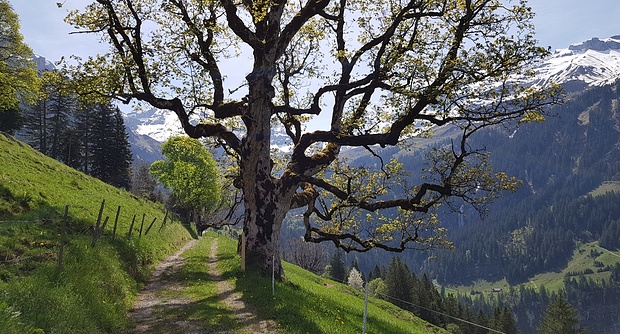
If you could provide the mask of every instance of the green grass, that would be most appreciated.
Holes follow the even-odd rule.
[[[604,182],[598,187],[591,192],[589,193],[593,196],[596,196],[603,195],[608,192],[620,192],[620,181],[607,181],[605,182]]]
[[[178,286],[169,286],[158,294],[163,298],[185,298],[191,301],[182,308],[167,309],[163,308],[156,310],[158,319],[169,319],[171,324],[175,320],[184,320],[196,322],[206,331],[213,332],[228,332],[236,330],[239,325],[232,311],[220,300],[218,290],[208,268],[210,249],[213,238],[204,238],[194,247],[182,254],[186,261],[178,272],[170,276],[170,281],[177,282]],[[178,330],[164,324],[165,328],[152,328],[152,333],[177,333]],[[179,328],[178,333],[185,333]]]
[[[236,286],[236,290],[241,292],[243,300],[254,308],[262,318],[275,320],[281,327],[284,333],[361,333],[363,322],[364,294],[350,287],[316,275],[288,263],[284,263],[285,279],[275,284],[275,295],[272,295],[271,279],[251,272],[241,273],[239,266],[240,260],[236,252],[236,241],[221,236],[219,240],[218,269]],[[435,327],[386,301],[370,298],[368,312],[367,333],[448,333],[442,329]]]
[[[0,134],[0,333],[109,333],[118,332],[127,326],[126,311],[132,303],[139,288],[151,272],[152,266],[171,253],[191,237],[189,230],[178,223],[169,222],[159,231],[165,213],[161,205],[137,198],[125,191],[110,186],[96,179],[89,177],[39,153],[27,145]],[[92,233],[103,199],[105,203],[103,218],[110,217],[103,235],[92,248]],[[142,216],[145,220],[143,234],[155,217],[157,222],[147,236],[138,237]],[[62,271],[58,266],[62,238],[61,229],[65,230],[65,243]],[[117,209],[121,205],[115,241],[111,236]],[[126,237],[134,215],[137,216],[130,240]],[[63,219],[65,208],[68,204],[69,212],[67,219]]]
[[[600,262],[605,266],[613,266],[620,261],[620,252],[611,252],[598,246],[598,242],[592,242],[584,244],[578,244],[571,259],[566,267],[559,271],[542,273],[530,278],[528,282],[523,284],[529,288],[540,288],[543,284],[548,292],[558,291],[564,287],[564,279],[567,274],[572,273],[582,273],[589,269],[594,273],[584,275],[587,279],[591,279],[595,281],[608,280],[610,276],[610,272],[598,272],[598,268],[594,265],[595,261]],[[510,287],[506,280],[491,282],[480,280],[471,285],[464,286],[450,287],[447,292],[457,291],[462,294],[466,294],[473,290],[479,291],[488,295],[493,288],[500,288],[506,292]],[[593,258],[590,254],[598,254]]]
[[[0,135],[0,333],[120,333],[128,330],[127,310],[132,304],[139,289],[149,275],[153,266],[192,237],[189,229],[178,223],[168,223],[160,232],[159,227],[164,215],[163,206],[139,199],[124,191],[111,187],[44,156],[24,144]],[[275,283],[276,295],[271,296],[271,279],[254,274],[240,272],[235,240],[219,237],[218,268],[262,318],[275,319],[284,333],[360,333],[362,328],[363,294],[350,287],[316,276],[290,264],[285,264],[285,281]],[[187,298],[192,301],[182,309],[161,309],[157,311],[165,319],[185,319],[196,322],[208,331],[238,332],[240,326],[233,313],[219,299],[217,288],[208,272],[208,254],[214,235],[210,235],[185,254],[188,258],[182,269],[170,279],[184,288],[180,289],[171,288],[162,292],[164,298]],[[436,328],[387,302],[371,298],[367,333],[446,333],[442,329]],[[106,204],[102,216],[110,219],[102,238],[92,247],[92,228],[95,224],[102,199]],[[156,217],[158,222],[147,236],[137,237],[144,214],[146,226]],[[57,266],[63,225],[66,233],[62,272]],[[122,206],[115,241],[110,236],[118,205]],[[137,216],[132,239],[126,238],[133,215]],[[65,205],[69,205],[69,216],[65,224],[63,218]],[[174,334],[174,330],[159,328],[162,332]]]

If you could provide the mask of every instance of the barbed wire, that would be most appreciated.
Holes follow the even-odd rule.
[[[0,223],[42,223],[46,221],[46,220],[50,221],[47,219],[39,219],[35,220],[0,220]]]
[[[466,323],[467,324],[481,328],[490,331],[500,334],[505,334],[507,333],[479,324],[475,323],[471,321],[454,316],[446,313],[423,306],[407,301],[378,292],[375,291],[374,294],[382,296],[387,298],[392,301],[396,301],[416,307],[431,312],[442,315],[449,318]],[[348,281],[334,278],[328,275],[321,276],[343,284],[348,285]],[[366,281],[365,284],[369,284]]]
[[[68,245],[82,237],[90,237],[100,229],[100,235],[95,237],[98,239],[102,236],[109,236],[110,232],[109,230],[104,234],[105,223],[103,226],[91,225],[87,223],[82,224],[78,227],[73,229],[68,233],[62,231],[71,220],[75,219],[76,214],[93,213],[88,208],[81,206],[77,206],[78,210],[73,210],[71,218],[65,215],[54,215],[54,217],[45,217],[34,219],[19,219],[7,220],[9,219],[0,220],[0,228],[6,227],[10,224],[45,224],[48,226],[39,226],[43,230],[48,230],[53,233],[54,229],[60,228],[62,232],[57,231],[59,235],[51,235],[46,238],[54,248],[62,248]],[[38,254],[36,255],[20,257],[18,256],[11,259],[0,260],[0,264],[6,264],[17,263],[35,258],[41,258],[45,254]],[[166,216],[170,222],[176,221],[173,213],[170,217]],[[79,217],[78,220],[84,219],[86,217]],[[163,221],[162,226],[163,227],[167,221]]]
[[[14,258],[10,260],[4,260],[0,261],[0,263],[15,263],[32,258],[39,257],[42,255],[32,255],[34,256],[20,257]]]

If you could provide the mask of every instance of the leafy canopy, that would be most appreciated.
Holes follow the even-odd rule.
[[[314,0],[296,1],[274,0],[96,0],[83,11],[72,11],[66,20],[83,31],[99,34],[110,46],[110,52],[83,60],[72,70],[83,91],[116,98],[127,103],[136,101],[174,112],[189,137],[209,137],[234,157],[239,167],[235,185],[243,190],[246,230],[260,239],[250,245],[271,243],[289,209],[307,207],[304,219],[306,241],[330,241],[342,249],[364,251],[377,247],[397,251],[414,247],[428,248],[444,245],[445,230],[438,223],[437,208],[458,197],[481,211],[500,191],[514,189],[518,182],[503,173],[492,173],[485,150],[469,146],[469,138],[480,129],[500,124],[512,126],[543,119],[545,107],[558,102],[558,87],[521,84],[533,74],[533,66],[550,53],[533,39],[532,12],[525,0]],[[419,169],[407,174],[399,161],[383,161],[376,148],[410,144],[413,135],[431,138],[439,127],[453,127],[458,135],[450,142],[431,151]],[[376,159],[376,168],[352,166],[339,158],[343,147],[366,148]],[[282,126],[292,147],[286,152],[271,149],[272,126]],[[328,124],[319,130],[308,129],[309,120],[317,116]]]
[[[167,160],[157,160],[150,166],[150,173],[160,181],[178,197],[182,205],[186,208],[197,210],[204,210],[208,212],[216,207],[221,200],[220,188],[216,163],[212,155],[198,140],[180,136],[176,136],[168,139],[162,146],[162,152]]]
[[[7,0],[0,0],[0,112],[4,112],[10,110],[17,110],[20,102],[28,104],[36,101],[39,85],[39,81],[36,68],[32,59],[33,54],[31,49],[23,42],[23,37],[20,32],[20,26],[18,17]]]

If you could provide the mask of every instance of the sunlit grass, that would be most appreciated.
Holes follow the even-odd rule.
[[[236,290],[243,294],[243,300],[251,305],[263,319],[274,319],[282,328],[284,333],[361,333],[363,324],[364,294],[348,286],[317,276],[294,265],[285,263],[284,268],[286,277],[283,282],[275,282],[275,295],[272,295],[271,278],[248,272],[242,273],[239,266],[240,260],[236,253],[237,241],[223,237],[219,237],[219,268],[236,286]],[[368,314],[367,333],[447,333],[442,329],[435,327],[385,301],[371,298]]]
[[[179,222],[161,225],[164,215],[163,205],[139,199],[124,191],[87,176],[43,155],[22,143],[0,134],[0,333],[118,333],[127,326],[126,312],[141,285],[149,276],[153,265],[170,254],[192,236]],[[109,217],[103,236],[92,246],[93,231],[103,199],[105,203],[103,218]],[[148,235],[138,236],[143,215],[147,224],[158,218]],[[62,240],[62,229],[65,233],[62,271],[58,265]],[[115,241],[112,236],[117,209],[121,205]],[[137,216],[130,240],[127,236],[133,215]],[[67,220],[63,218],[67,204],[69,208]]]
[[[620,261],[620,252],[610,252],[599,247],[597,242],[588,242],[590,243],[580,244],[575,249],[573,255],[566,267],[561,270],[542,273],[530,278],[529,281],[521,284],[529,288],[533,288],[537,290],[543,285],[548,292],[557,292],[564,287],[564,277],[570,273],[574,274],[587,272],[585,271],[591,269],[592,273],[583,275],[586,278],[598,282],[609,279],[610,275],[609,271],[598,272],[599,268],[594,265],[594,260],[602,263],[604,267],[609,266],[613,266]],[[504,291],[508,291],[510,286],[504,278],[502,281],[490,282],[482,280],[477,281],[470,285],[451,287],[452,291],[448,290],[448,292],[457,291],[462,294],[467,294],[473,290],[482,292],[484,294],[490,294],[493,288],[500,288]],[[598,254],[594,259],[590,254]],[[578,274],[572,277],[578,279]]]
[[[232,311],[221,301],[216,283],[208,268],[211,243],[214,238],[203,238],[191,249],[181,255],[186,259],[180,270],[168,279],[176,285],[169,286],[159,294],[163,298],[169,298],[173,299],[184,298],[190,301],[176,308],[161,309],[158,313],[159,317],[165,319],[179,319],[197,322],[205,330],[210,332],[231,331],[238,327],[238,323]],[[171,333],[168,329],[162,332]]]

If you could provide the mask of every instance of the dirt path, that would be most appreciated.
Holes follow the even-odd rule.
[[[185,260],[181,254],[195,245],[198,240],[191,240],[173,255],[166,259],[157,266],[152,275],[138,295],[135,304],[129,314],[131,320],[134,325],[132,333],[156,333],[156,330],[172,325],[176,327],[181,326],[188,329],[188,333],[200,328],[195,324],[190,324],[189,322],[173,324],[166,324],[167,320],[163,319],[159,316],[161,312],[160,308],[180,308],[192,301],[186,298],[164,298],[157,295],[158,292],[167,289],[183,289],[178,282],[170,282],[169,278],[173,274],[177,272]]]
[[[234,331],[207,331],[199,321],[190,321],[182,319],[167,319],[163,315],[172,310],[181,310],[191,304],[192,300],[176,294],[165,293],[166,297],[162,297],[160,292],[167,291],[180,291],[184,288],[181,282],[174,281],[174,275],[181,267],[186,259],[180,256],[187,250],[196,245],[197,239],[189,242],[173,255],[165,260],[156,267],[152,276],[138,295],[133,308],[128,314],[134,328],[130,332],[135,334],[172,333],[198,334],[221,333],[252,334],[256,333],[269,334],[279,334],[276,322],[269,320],[259,320],[256,315],[241,299],[240,293],[234,292],[234,288],[217,269],[217,257],[218,239],[213,239],[211,246],[208,267],[209,274],[217,286],[220,298],[225,305],[235,314],[239,325]]]
[[[215,238],[211,246],[209,265],[209,272],[217,283],[219,294],[223,301],[235,314],[241,326],[239,333],[250,333],[277,334],[282,332],[277,330],[277,324],[271,320],[259,320],[253,310],[245,304],[241,297],[241,293],[234,292],[234,288],[228,281],[224,280],[217,268],[217,254],[218,240]]]

